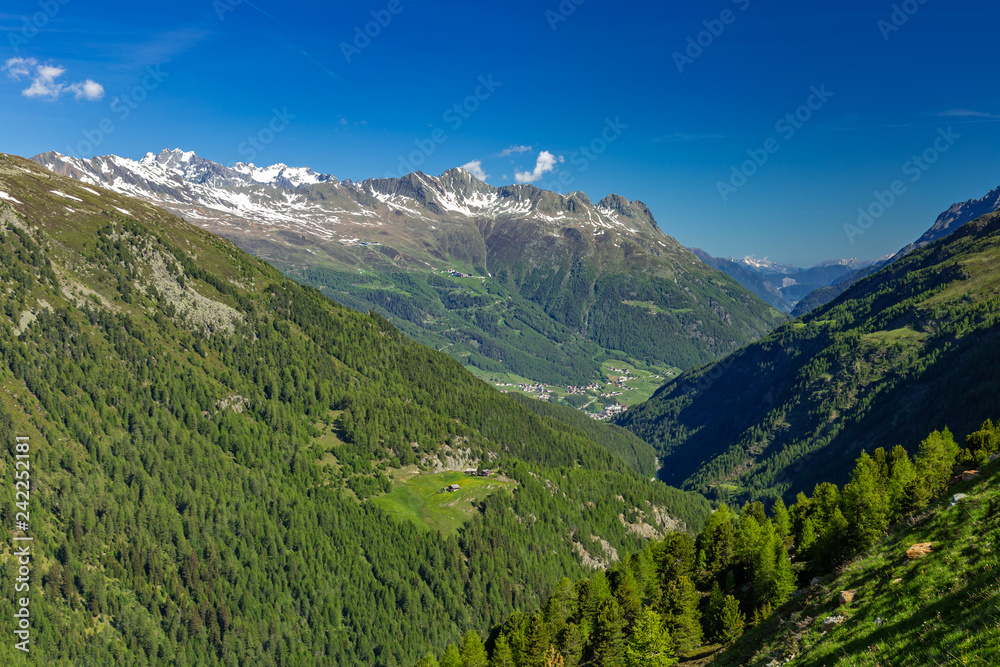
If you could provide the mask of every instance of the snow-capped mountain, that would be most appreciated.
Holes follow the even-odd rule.
[[[158,153],[148,153],[138,161],[113,155],[82,159],[51,152],[35,156],[32,160],[58,173],[158,204],[194,223],[239,242],[247,234],[281,244],[280,235],[304,235],[319,243],[332,241],[350,245],[362,239],[390,243],[405,253],[407,239],[422,231],[434,231],[438,225],[454,219],[502,222],[518,217],[555,230],[568,223],[586,229],[591,236],[607,238],[620,245],[620,234],[642,242],[652,253],[658,248],[680,249],[676,241],[660,233],[647,206],[611,195],[594,205],[583,193],[560,195],[523,184],[496,188],[480,181],[463,169],[452,169],[438,177],[416,172],[398,179],[370,179],[355,183],[311,170],[279,164],[263,167],[240,162],[230,168],[176,148]]]
[[[760,259],[749,255],[741,258],[733,257],[726,258],[731,262],[755,271],[760,272],[776,274],[786,274],[798,272],[801,268],[791,265],[780,264],[766,258]]]
[[[784,312],[792,312],[800,300],[813,291],[834,284],[844,276],[875,263],[855,258],[828,260],[809,268],[804,268],[749,256],[742,257],[716,258],[701,250],[694,247],[693,252],[706,263],[726,273],[772,306]]]
[[[398,178],[378,178],[356,182],[282,164],[263,167],[244,163],[228,167],[177,149],[133,160],[111,155],[84,160],[48,152],[32,159],[53,171],[153,203],[221,236],[347,305],[363,311],[376,310],[406,332],[452,354],[463,363],[547,381],[600,377],[597,355],[614,353],[638,360],[683,368],[715,359],[774,329],[784,318],[730,278],[705,264],[677,241],[662,232],[647,205],[612,194],[595,203],[581,191],[563,195],[528,185],[490,186],[460,168],[435,176],[417,172]],[[442,277],[479,278],[478,291]]]

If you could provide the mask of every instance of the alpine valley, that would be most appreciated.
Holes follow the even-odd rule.
[[[2,564],[5,583],[23,576],[24,594],[0,596],[0,615],[9,620],[28,604],[29,658],[7,641],[0,643],[0,664],[159,665],[411,665],[422,655],[503,621],[518,609],[535,609],[559,580],[612,564],[670,530],[699,530],[711,509],[704,498],[650,480],[656,467],[652,449],[629,433],[558,406],[541,406],[581,427],[540,415],[477,379],[451,358],[409,340],[381,316],[346,309],[221,239],[145,202],[57,175],[28,160],[0,154],[0,400],[0,438],[5,444],[1,468],[7,480],[26,480],[20,530],[32,543],[5,542]],[[15,485],[0,484],[0,513],[14,526]]]
[[[897,664],[904,655],[935,665],[954,653],[972,665],[996,665],[997,642],[994,532],[1000,428],[985,419],[999,414],[996,341],[1000,311],[1000,213],[984,215],[902,256],[800,319],[765,330],[785,318],[661,234],[643,205],[610,197],[595,207],[579,193],[565,197],[527,187],[491,189],[461,170],[365,183],[406,190],[382,196],[407,209],[419,191],[426,225],[452,234],[410,235],[410,244],[330,237],[324,262],[355,262],[338,268],[300,266],[291,260],[324,247],[295,220],[263,222],[256,250],[300,278],[316,273],[334,297],[349,275],[393,282],[386,295],[412,294],[396,286],[421,273],[426,286],[503,297],[564,327],[595,362],[624,364],[585,336],[595,325],[602,280],[618,280],[616,293],[655,323],[672,324],[695,364],[608,425],[575,410],[495,390],[448,356],[410,339],[381,314],[344,307],[228,241],[172,215],[152,196],[132,197],[17,157],[0,155],[0,318],[0,437],[30,458],[30,510],[14,535],[33,539],[27,566],[12,549],[2,555],[5,576],[29,582],[31,599],[0,596],[0,613],[11,619],[30,604],[32,659],[0,643],[3,664],[42,664],[52,655],[69,664],[304,665],[457,667],[664,666],[675,664],[822,664],[855,651],[858,636]],[[353,194],[357,212],[345,226],[379,235],[389,205],[358,187],[302,170],[239,167],[212,178],[250,179],[213,189],[251,208],[258,191],[272,209],[274,191],[329,207],[339,190]],[[718,361],[720,342],[700,329],[712,312],[720,332],[741,321],[748,343]],[[490,212],[527,197],[516,214],[444,213],[461,188]],[[147,157],[183,171],[198,160],[190,153]],[[690,320],[655,297],[661,287],[701,318]],[[14,520],[15,486],[1,485],[0,514]],[[498,229],[523,236],[518,244],[489,246]],[[10,446],[0,468],[13,476],[20,462]],[[562,257],[555,279],[545,262]],[[949,604],[928,604],[945,589]],[[661,345],[654,328],[644,345]]]
[[[637,403],[650,395],[662,378],[723,356],[768,333],[787,319],[725,274],[710,267],[660,229],[650,210],[642,203],[611,194],[595,204],[581,191],[563,195],[526,185],[491,187],[458,168],[436,177],[417,172],[406,176],[354,182],[280,164],[265,168],[239,163],[230,168],[177,149],[148,154],[138,161],[111,155],[84,160],[47,152],[32,159],[58,173],[154,203],[264,259],[298,281],[315,286],[336,301],[362,312],[375,310],[415,340],[444,351],[495,384],[530,386],[549,392],[543,385],[589,387],[589,392],[553,393],[549,399],[600,414],[608,405]],[[623,365],[647,382],[628,385],[621,382]]]

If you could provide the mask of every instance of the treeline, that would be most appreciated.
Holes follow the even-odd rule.
[[[574,583],[566,579],[560,582],[542,608],[534,614],[517,613],[493,628],[486,643],[476,633],[468,633],[460,644],[450,645],[439,660],[433,654],[423,657],[417,667],[662,667],[676,663],[679,656],[709,644],[731,644],[748,628],[759,624],[791,597],[798,585],[827,572],[873,547],[893,521],[922,510],[945,492],[955,473],[984,464],[1000,450],[1000,428],[988,421],[960,447],[947,429],[927,436],[912,461],[902,446],[860,455],[849,482],[842,490],[832,483],[820,483],[809,498],[802,493],[789,509],[778,499],[767,516],[762,502],[746,503],[737,514],[721,503],[695,539],[684,533],[669,534],[614,567]]]

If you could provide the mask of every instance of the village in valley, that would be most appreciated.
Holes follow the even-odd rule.
[[[621,361],[609,361],[601,365],[605,381],[578,386],[574,385],[557,386],[528,380],[509,375],[479,372],[479,376],[505,393],[512,392],[525,394],[546,402],[568,406],[579,410],[596,420],[607,420],[627,410],[630,406],[640,403],[650,397],[662,383],[676,375],[678,369],[657,367],[640,368],[635,365]]]

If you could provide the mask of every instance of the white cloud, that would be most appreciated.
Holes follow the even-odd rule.
[[[95,101],[103,98],[105,92],[102,85],[90,79],[83,81],[68,84],[58,81],[66,71],[63,67],[47,64],[39,65],[37,60],[33,58],[10,58],[0,70],[7,72],[9,78],[15,81],[30,77],[31,85],[22,91],[22,95],[29,98],[39,98],[54,101],[64,94],[72,94],[77,101],[84,99],[90,101]]]
[[[30,68],[37,65],[37,60],[25,58],[9,58],[2,69],[7,72],[10,78],[16,81],[30,74]]]
[[[542,151],[538,156],[535,167],[533,171],[515,172],[515,178],[518,183],[531,183],[541,179],[543,175],[554,170],[556,165],[564,161],[563,156],[556,156],[547,151]]]
[[[497,153],[497,157],[507,157],[511,155],[517,154],[521,154],[532,150],[532,146],[522,145],[512,145],[498,154]]]
[[[485,172],[482,167],[481,161],[478,160],[472,161],[460,167],[465,170],[473,176],[481,181],[485,181],[490,177]]]
[[[75,83],[67,86],[66,90],[73,92],[76,100],[85,99],[89,101],[95,101],[101,99],[104,95],[104,89],[102,85],[89,79],[81,83]]]

